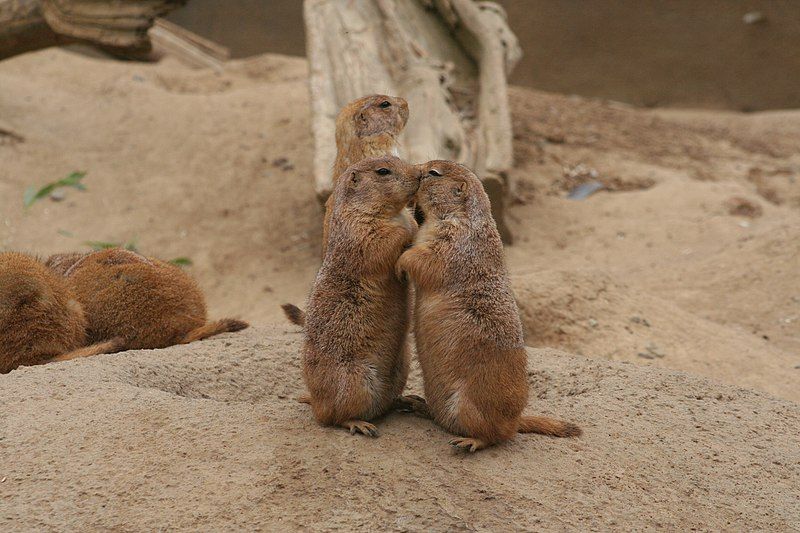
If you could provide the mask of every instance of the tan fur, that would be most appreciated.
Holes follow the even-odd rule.
[[[55,357],[79,348],[86,342],[86,319],[82,308],[64,280],[49,270],[35,258],[15,252],[0,253],[0,373],[7,373],[21,365],[34,365],[44,363]]]
[[[286,316],[290,322],[301,327],[305,325],[305,313],[301,309],[294,305],[289,303],[286,303],[281,306]]]
[[[124,339],[124,349],[155,349],[189,342],[227,331],[237,331],[248,326],[244,322],[228,319],[207,324],[205,301],[202,292],[193,279],[176,266],[126,250],[112,249],[82,254],[61,254],[50,257],[47,262],[48,266],[62,275],[83,306],[87,317],[89,342],[99,343],[120,337]]]
[[[113,339],[93,344],[53,358],[47,361],[48,363],[53,362],[67,361],[80,358],[88,357],[96,355],[114,353],[124,349],[125,341],[122,337],[117,337]]]
[[[462,437],[449,442],[457,448],[473,451],[511,439],[516,432],[536,432],[559,436],[575,436],[581,431],[572,424],[542,417],[522,417],[528,399],[527,360],[518,310],[508,282],[501,241],[491,214],[489,200],[478,178],[467,168],[449,161],[432,161],[418,167],[421,183],[416,199],[426,218],[412,247],[403,254],[397,264],[397,274],[407,273],[415,284],[415,314],[414,323],[418,357],[422,369],[428,410],[433,419],[447,430]],[[438,172],[443,177],[434,177],[431,171]]]
[[[327,251],[308,300],[303,355],[304,376],[314,416],[321,424],[339,426],[371,436],[377,436],[376,427],[366,422],[383,414],[391,408],[405,386],[409,368],[408,337],[408,285],[394,276],[394,266],[402,251],[412,241],[415,224],[403,216],[404,208],[416,192],[418,181],[412,167],[394,156],[361,161],[345,171],[338,181],[332,197],[330,234]],[[382,176],[376,172],[382,168],[390,169],[390,175]]]
[[[337,155],[332,172],[332,182],[334,190],[338,179],[348,167],[365,159],[390,155],[397,155],[399,148],[398,137],[406,125],[410,113],[405,98],[376,94],[354,100],[342,108],[337,116],[335,137],[337,146]],[[325,257],[329,234],[329,229],[333,200],[333,194],[326,200],[323,224],[322,247],[322,257]],[[305,324],[305,313],[295,305],[286,303],[282,307],[285,315],[291,323],[301,326]],[[389,102],[389,107],[380,107],[385,102]]]
[[[332,172],[332,181],[334,190],[338,179],[348,167],[365,159],[387,155],[397,155],[398,147],[398,137],[406,125],[409,115],[408,104],[404,98],[377,94],[360,98],[349,103],[340,110],[336,122],[336,133],[337,155]],[[323,225],[322,256],[324,257],[327,244],[333,199],[331,194],[326,203]],[[380,107],[385,102],[389,103],[389,107]]]

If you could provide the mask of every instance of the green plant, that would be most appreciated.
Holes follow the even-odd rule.
[[[48,184],[38,189],[34,186],[27,187],[23,197],[24,207],[27,209],[37,201],[49,195],[54,191],[63,187],[71,187],[85,192],[86,188],[81,181],[86,176],[86,172],[80,171],[74,171],[65,178]]]
[[[120,243],[99,241],[87,241],[83,243],[96,251],[115,248],[122,248],[131,251],[138,252],[138,249],[136,245],[135,241],[130,241],[124,244]]]
[[[115,242],[95,241],[87,241],[83,244],[97,251],[102,250],[116,248],[121,248],[138,253],[139,251],[135,241],[130,241],[124,244]],[[190,258],[181,256],[167,261],[167,262],[175,265],[181,267],[191,266],[193,263]]]
[[[167,261],[170,263],[179,266],[183,267],[184,266],[191,266],[193,263],[191,259],[187,257],[178,257]]]

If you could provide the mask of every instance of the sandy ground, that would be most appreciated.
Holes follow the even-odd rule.
[[[382,435],[376,440],[316,426],[307,407],[292,400],[302,389],[298,356],[301,336],[290,327],[263,327],[165,351],[139,351],[21,370],[0,378],[0,400],[8,433],[0,441],[3,451],[0,520],[4,530],[331,530],[463,531],[542,530],[739,530],[788,531],[797,526],[800,513],[797,489],[800,478],[800,407],[795,403],[677,372],[573,356],[549,349],[530,350],[531,411],[566,417],[582,425],[586,435],[573,441],[525,434],[502,446],[473,455],[456,454],[447,445],[448,435],[428,421],[399,413],[377,422]],[[421,390],[419,375],[413,374],[411,390]]]
[[[517,166],[509,220],[517,240],[506,253],[530,346],[561,349],[593,359],[561,356],[550,350],[531,351],[532,408],[579,421],[588,435],[572,443],[528,436],[474,458],[451,457],[441,431],[420,420],[391,416],[377,443],[316,427],[305,410],[290,400],[300,389],[297,334],[276,326],[197,345],[20,371],[0,377],[4,424],[0,439],[1,465],[3,512],[19,528],[73,526],[135,528],[262,525],[267,529],[280,524],[353,527],[500,529],[515,523],[533,529],[607,528],[615,524],[628,528],[787,529],[800,527],[797,431],[800,367],[800,111],[745,114],[693,111],[643,110],[615,103],[512,89]],[[49,50],[0,62],[0,247],[42,254],[84,248],[86,241],[134,242],[141,251],[168,259],[185,255],[207,295],[212,316],[238,316],[260,326],[284,323],[279,303],[303,301],[318,266],[321,212],[313,193],[305,61],[272,55],[233,62],[224,74],[191,70],[169,60],[157,65],[123,63]],[[63,201],[43,200],[24,211],[24,188],[63,177],[75,170],[87,170],[86,192],[69,190]],[[567,190],[592,178],[608,188],[581,202],[566,198]]]

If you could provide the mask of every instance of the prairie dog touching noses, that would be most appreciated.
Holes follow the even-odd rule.
[[[422,369],[428,414],[441,426],[460,437],[449,441],[456,448],[474,451],[508,440],[518,432],[532,432],[564,437],[580,435],[580,428],[570,423],[548,418],[521,415],[528,398],[527,361],[518,309],[509,285],[501,241],[492,216],[488,198],[479,179],[466,167],[450,161],[432,161],[417,167],[421,182],[416,198],[425,218],[412,247],[403,253],[397,265],[398,274],[407,273],[415,285],[414,328],[418,358]]]
[[[409,355],[407,343],[408,317],[408,284],[394,276],[394,265],[404,249],[412,240],[416,225],[405,207],[418,189],[418,179],[413,167],[392,156],[363,160],[350,167],[340,176],[331,199],[330,231],[326,253],[309,297],[305,323],[305,341],[303,351],[304,378],[310,394],[308,400],[318,422],[324,425],[338,426],[370,436],[377,436],[377,429],[369,421],[384,414],[400,399],[409,372]]]

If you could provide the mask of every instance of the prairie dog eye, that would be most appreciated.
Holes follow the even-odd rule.
[[[392,172],[389,169],[385,168],[380,168],[376,170],[376,173],[383,176],[388,175]]]
[[[437,177],[441,177],[443,175],[434,169],[432,169],[427,173],[431,176]]]
[[[383,108],[387,108],[391,106],[391,103],[387,100],[383,100],[379,105],[379,107]]]

